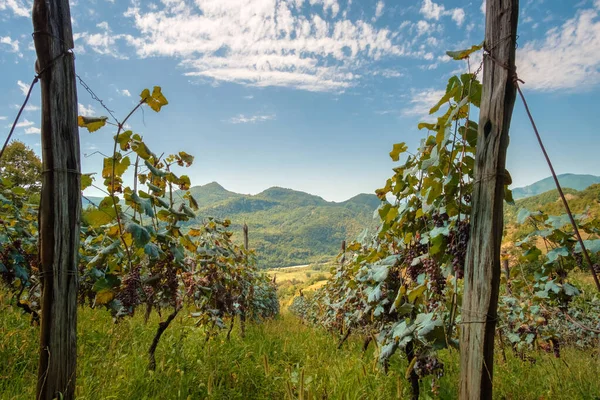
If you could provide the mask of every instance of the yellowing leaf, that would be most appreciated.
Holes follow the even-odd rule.
[[[400,154],[405,152],[408,148],[405,143],[398,143],[393,145],[393,149],[390,153],[390,156],[394,162],[399,160],[399,156]]]
[[[189,236],[196,237],[201,235],[202,231],[198,229],[192,228],[191,228],[188,233]]]
[[[105,126],[108,117],[90,117],[78,116],[78,126],[85,128],[91,133],[96,131],[104,126]]]
[[[164,96],[161,91],[161,86],[155,86],[151,95],[148,89],[144,89],[140,95],[143,101],[147,103],[155,112],[159,112],[163,106],[167,105],[168,103],[167,99]]]
[[[110,290],[106,290],[106,289],[101,291],[96,294],[96,301],[95,301],[97,305],[101,305],[109,303],[114,297],[114,293]]]
[[[484,44],[483,42],[479,45],[473,45],[471,48],[463,50],[455,51],[447,51],[446,53],[447,55],[455,60],[462,60],[467,58],[473,53],[482,49]]]
[[[90,173],[88,174],[82,174],[81,179],[81,191],[82,191],[91,186],[93,181],[93,179],[92,175],[94,175],[94,173]]]
[[[127,232],[122,235],[123,240],[127,246],[127,247],[131,247],[133,243],[133,237],[131,233],[129,232]]]

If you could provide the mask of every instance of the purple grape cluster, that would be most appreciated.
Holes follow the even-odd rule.
[[[423,267],[430,279],[430,284],[433,294],[441,295],[445,287],[446,281],[438,264],[437,261],[431,258],[426,258],[422,261]]]
[[[133,314],[135,307],[140,303],[139,290],[141,286],[140,271],[140,266],[136,266],[125,276],[122,282],[122,289],[118,295],[117,298],[128,311]]]
[[[470,223],[466,221],[460,221],[452,232],[449,238],[449,244],[446,251],[453,256],[452,263],[456,278],[463,278],[464,274],[464,268],[468,243],[470,236]]]
[[[443,374],[444,366],[436,357],[432,356],[421,356],[416,362],[414,368],[415,371],[420,378],[430,375],[434,375],[440,378]]]
[[[426,246],[418,244],[409,248],[405,251],[405,262],[407,274],[412,281],[416,281],[417,277],[424,272],[424,267],[421,262],[416,265],[412,265],[414,259],[424,254],[427,250]]]

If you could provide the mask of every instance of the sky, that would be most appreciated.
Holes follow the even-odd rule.
[[[451,75],[468,71],[467,63],[450,61],[445,52],[469,47],[484,40],[485,5],[479,0],[71,0],[77,73],[120,119],[135,106],[143,89],[159,85],[170,103],[158,115],[148,108],[128,120],[132,130],[142,135],[154,153],[185,151],[197,157],[193,166],[186,171],[194,185],[216,181],[232,192],[256,194],[274,185],[308,192],[332,201],[343,201],[359,193],[371,193],[383,185],[395,166],[388,154],[394,143],[405,142],[414,150],[423,134],[416,127],[419,121],[428,119],[428,110],[440,98]],[[600,118],[600,0],[521,0],[517,57],[517,73],[526,83],[522,86],[557,172],[600,174],[598,129]],[[31,0],[0,0],[0,138],[3,142],[34,75],[35,52],[31,37]],[[524,186],[550,175],[523,108],[517,101],[511,126],[507,165],[516,187]],[[80,131],[83,172],[100,172],[103,155],[112,151],[113,130],[105,128],[94,133]],[[40,89],[36,86],[14,136],[40,153]],[[98,117],[108,113],[78,84],[79,114]],[[474,58],[470,69],[475,69],[479,61]],[[94,188],[85,194],[98,195]]]

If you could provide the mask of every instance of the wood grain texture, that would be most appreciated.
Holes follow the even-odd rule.
[[[485,46],[496,61],[486,56],[484,63],[483,86],[476,157],[474,191],[472,199],[471,236],[466,259],[460,342],[461,364],[460,399],[492,399],[494,336],[496,325],[500,275],[500,250],[503,227],[503,206],[506,154],[509,141],[509,128],[516,96],[516,89],[513,83],[513,75],[507,68],[515,71],[515,55],[519,2],[515,0],[487,0]]]
[[[80,186],[80,150],[77,121],[77,100],[74,61],[72,54],[61,55],[73,46],[70,12],[68,0],[35,0],[33,10],[34,41],[37,55],[36,70],[40,72],[42,114],[41,123],[41,135],[43,166],[42,189],[39,218],[41,274],[43,282],[40,339],[40,356],[37,387],[37,399],[46,400],[60,397],[67,400],[75,398],[77,339],[77,316],[78,262],[81,205]]]

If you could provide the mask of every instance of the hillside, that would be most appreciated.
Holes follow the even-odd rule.
[[[330,260],[337,255],[342,240],[353,240],[366,228],[373,229],[377,227],[373,215],[380,202],[375,195],[361,194],[341,203],[329,202],[320,197],[303,192],[277,187],[273,187],[255,195],[244,195],[228,191],[215,182],[206,185],[193,187],[190,190],[200,207],[195,220],[189,221],[184,225],[191,226],[207,217],[230,218],[234,232],[241,232],[241,226],[245,223],[249,225],[251,247],[257,251],[259,263],[264,268],[282,267]],[[241,235],[237,234],[233,237],[241,241]]]
[[[568,188],[578,190],[583,190],[594,184],[600,183],[600,176],[576,174],[563,174],[558,176],[558,180],[563,188]],[[555,183],[552,177],[549,177],[527,186],[513,189],[513,196],[515,200],[538,195],[546,192],[555,189]]]

